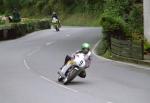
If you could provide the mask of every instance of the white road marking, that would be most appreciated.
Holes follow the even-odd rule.
[[[69,37],[71,35],[67,34],[66,37]]]
[[[47,41],[46,46],[48,46],[54,43],[54,41],[50,42],[48,42]]]
[[[41,78],[51,83],[61,87],[71,91],[77,93],[78,91],[71,88],[69,88],[60,84],[57,83],[43,76],[40,76]]]
[[[30,68],[27,63],[25,59],[24,60],[24,65],[26,68],[26,69],[30,70]]]
[[[118,61],[113,60],[105,58],[101,56],[97,55],[95,50],[98,45],[100,41],[100,39],[94,46],[92,49],[92,53],[95,54],[93,55],[100,59],[107,61],[115,62],[118,63],[127,65],[131,66],[142,69],[149,70],[150,70],[150,68],[148,67],[135,64],[129,63]]]
[[[31,56],[39,51],[40,51],[40,49],[42,48],[38,47],[36,49],[32,51],[28,54],[27,55],[27,56]]]
[[[109,101],[106,103],[114,103],[110,101]]]
[[[66,89],[71,91],[77,93],[78,91],[71,88],[69,88],[60,84],[57,83],[41,75],[40,77],[45,80],[53,84]],[[28,57],[31,56],[39,51],[40,51],[41,48],[39,46],[38,48],[32,51],[28,54],[27,55]],[[24,65],[28,71],[29,70],[31,69],[26,60],[25,58],[24,60]],[[53,44],[55,42],[48,42],[47,41],[46,46]]]
[[[29,57],[38,52],[39,50],[40,52],[41,47],[38,47],[26,55]],[[48,42],[44,45],[48,46],[54,43],[54,41],[50,42]]]
[[[69,88],[60,84],[57,83],[41,75],[40,77],[45,80],[53,84],[66,89],[73,92],[77,93],[78,91],[71,88]],[[31,69],[26,60],[24,58],[24,65],[28,71],[29,70]]]

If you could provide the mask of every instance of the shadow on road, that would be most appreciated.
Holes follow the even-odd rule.
[[[67,85],[86,85],[91,83],[84,81],[83,81],[73,81]]]

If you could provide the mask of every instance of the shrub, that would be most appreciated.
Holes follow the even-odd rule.
[[[143,39],[144,35],[143,37],[144,33],[143,22],[143,5],[141,4],[135,4],[132,10],[129,15],[128,22],[130,30],[129,29],[129,34],[131,34],[132,38],[132,39],[136,40],[140,40]]]
[[[124,14],[128,14],[132,7],[132,5],[134,1],[132,0],[105,0],[105,8],[104,12],[106,13],[106,12],[112,15],[113,16],[122,16],[123,18]]]
[[[126,32],[126,25],[124,21],[121,17],[115,17],[115,18],[111,16],[107,15],[103,15],[105,16],[102,16],[100,20],[100,24],[102,25],[103,29],[103,33],[109,36],[111,35],[111,36],[119,38],[123,38],[121,39],[125,38]]]
[[[150,41],[149,43],[146,39],[144,42],[144,51],[150,53]]]
[[[131,24],[134,29],[139,29],[139,27],[142,27],[143,25],[143,5],[141,4],[135,4],[132,10],[129,15],[129,20],[130,26]],[[144,30],[140,29],[141,30],[143,31]]]
[[[20,37],[28,33],[39,30],[46,29],[50,28],[50,21],[48,20],[33,20],[29,21],[29,20],[23,23],[12,23],[11,26],[3,28],[1,26],[1,30],[7,30],[8,31],[6,35],[7,35],[7,38],[0,37],[0,40],[12,39]]]
[[[0,21],[0,25],[5,24],[5,22],[1,20]]]

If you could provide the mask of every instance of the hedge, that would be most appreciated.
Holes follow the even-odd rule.
[[[23,36],[28,33],[39,30],[47,29],[50,28],[50,20],[36,20],[34,21],[35,20],[23,23],[12,23],[11,25],[7,26],[0,27],[0,40],[4,40],[13,39]]]
[[[127,29],[126,24],[122,18],[118,17],[112,17],[108,15],[103,15],[100,20],[100,23],[103,28],[103,33],[106,35],[110,35],[114,37],[119,38],[125,39],[126,35],[127,35],[126,32],[126,27]]]

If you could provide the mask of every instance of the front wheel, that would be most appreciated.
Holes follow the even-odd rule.
[[[63,79],[60,75],[58,78],[58,82],[64,81],[63,80]]]
[[[56,31],[59,31],[59,29],[60,28],[56,27]]]
[[[72,69],[69,73],[67,77],[65,79],[64,77],[63,84],[65,85],[72,81],[78,74],[78,70],[74,69]]]

